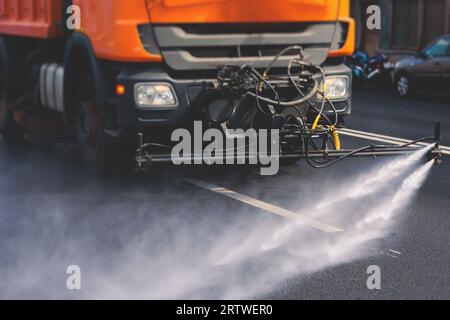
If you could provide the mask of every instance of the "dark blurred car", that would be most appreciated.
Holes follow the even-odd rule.
[[[450,35],[446,35],[439,38],[433,42],[423,50],[416,53],[414,56],[408,57],[396,63],[393,73],[393,82],[395,86],[396,93],[401,96],[407,96],[420,91],[450,93]]]
[[[356,86],[368,83],[374,84],[378,86],[384,86],[382,85],[390,86],[391,72],[393,68],[393,64],[389,60],[388,56],[384,54],[379,54],[370,58],[366,52],[362,50],[357,50],[353,55],[346,60],[346,65],[352,69],[353,77],[353,84]]]

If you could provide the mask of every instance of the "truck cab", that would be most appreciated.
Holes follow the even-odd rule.
[[[355,25],[350,16],[349,0],[142,0],[88,0],[23,2],[16,0],[0,0],[0,85],[2,96],[0,123],[4,136],[10,135],[10,131],[25,133],[27,115],[40,116],[48,113],[41,110],[50,109],[74,135],[84,151],[97,162],[101,162],[105,141],[138,132],[163,128],[174,128],[188,124],[194,120],[193,104],[207,85],[215,82],[219,66],[250,66],[262,71],[283,48],[294,45],[302,46],[305,62],[322,66],[331,87],[335,78],[346,87],[338,96],[328,96],[335,104],[340,120],[351,113],[351,72],[343,63],[343,58],[354,53]],[[287,55],[277,60],[274,69],[285,67],[291,57]],[[79,24],[75,29],[67,30],[66,20],[79,17]],[[17,73],[32,79],[25,84],[17,78]],[[27,104],[18,102],[25,99]]]

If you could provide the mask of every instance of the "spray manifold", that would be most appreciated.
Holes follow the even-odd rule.
[[[289,152],[284,152],[283,156],[304,158],[313,168],[325,168],[335,164],[349,157],[362,156],[393,155],[414,152],[413,147],[422,142],[436,143],[435,147],[428,155],[439,163],[441,159],[439,148],[440,132],[440,124],[436,122],[435,136],[421,139],[399,146],[373,145],[363,147],[356,150],[342,150],[338,127],[343,126],[339,121],[339,116],[336,108],[332,101],[326,96],[325,73],[322,67],[304,61],[304,55],[302,46],[290,46],[280,52],[262,73],[250,65],[238,66],[220,66],[218,76],[218,85],[214,88],[219,95],[227,96],[239,94],[253,100],[254,104],[252,126],[255,122],[254,118],[257,114],[272,118],[272,122],[278,125],[285,140],[283,144],[294,147],[286,148]],[[289,61],[285,75],[279,72],[272,76],[271,72],[279,59],[290,52],[296,52],[295,56]],[[291,94],[287,93],[286,88],[291,90]],[[295,146],[301,147],[295,151]],[[330,111],[326,115],[324,111]]]
[[[299,46],[289,46],[278,53],[264,70],[259,70],[251,65],[227,65],[219,66],[216,81],[204,85],[203,93],[192,103],[198,114],[206,115],[206,121],[210,127],[227,128],[232,125],[239,128],[266,129],[279,129],[281,141],[280,158],[305,159],[308,164],[315,168],[326,168],[336,164],[350,157],[371,157],[409,154],[424,147],[420,143],[427,142],[435,146],[427,155],[437,163],[441,163],[441,153],[439,149],[440,137],[440,123],[436,122],[434,136],[420,139],[400,146],[395,145],[371,145],[353,150],[342,149],[338,128],[345,126],[335,106],[326,93],[325,71],[322,67],[305,61],[303,48]],[[147,151],[156,145],[151,143],[143,144],[141,134],[137,159],[138,167],[148,162],[170,162],[170,155],[151,154]],[[287,64],[287,69],[279,68],[279,59],[288,54],[291,58]]]

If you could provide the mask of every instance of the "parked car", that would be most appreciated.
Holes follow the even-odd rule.
[[[393,73],[393,81],[396,93],[400,96],[404,97],[419,91],[436,92],[448,92],[450,85],[450,35],[444,35],[433,42],[423,50],[418,52],[413,56],[408,57],[396,63]]]

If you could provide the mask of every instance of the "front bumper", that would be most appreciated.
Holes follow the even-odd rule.
[[[117,78],[117,83],[125,86],[126,90],[124,95],[118,97],[118,125],[123,128],[146,128],[170,126],[180,126],[188,124],[194,120],[193,116],[192,103],[203,91],[206,85],[214,81],[213,79],[175,79],[168,74],[161,65],[147,66],[145,70],[130,69],[122,71]],[[177,96],[178,104],[176,107],[157,107],[141,108],[136,104],[134,94],[134,88],[137,83],[144,83],[142,82],[161,83],[169,83],[173,88]],[[349,77],[349,87],[347,96],[339,100],[333,101],[340,116],[345,116],[351,114],[352,104],[352,77],[351,70],[346,66],[342,64],[334,66],[324,66],[326,76],[344,75]],[[332,110],[327,113],[333,114]]]

